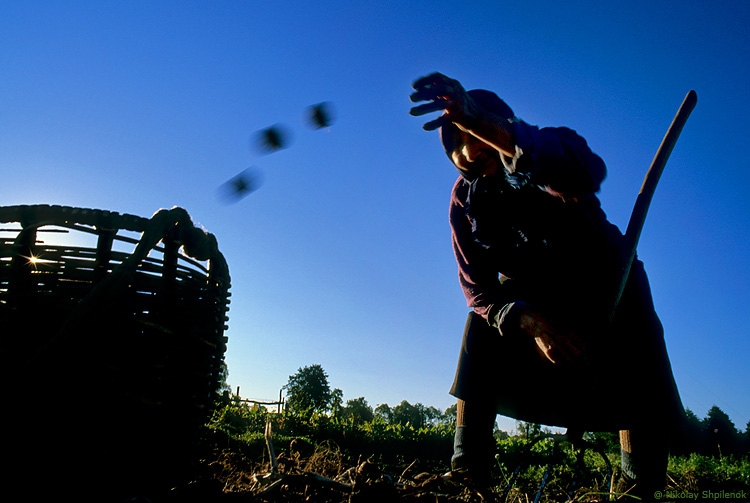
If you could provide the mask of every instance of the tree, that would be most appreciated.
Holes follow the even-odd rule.
[[[375,417],[381,420],[386,423],[390,424],[392,420],[393,414],[391,407],[386,403],[378,405],[374,410]]]
[[[705,427],[705,433],[710,440],[710,444],[716,447],[719,456],[736,453],[740,446],[740,434],[736,427],[727,414],[715,405],[710,408],[704,421]]]
[[[529,439],[535,438],[541,435],[542,431],[542,428],[540,424],[532,423],[521,421],[517,421],[516,427],[522,437]]]
[[[328,376],[320,364],[314,364],[313,365],[298,369],[297,373],[289,377],[288,383],[284,387],[287,393],[286,400],[287,408],[290,412],[305,415],[315,412],[324,412],[330,408],[333,396],[328,380]]]
[[[335,418],[340,417],[343,412],[343,391],[338,388],[334,388],[331,393],[330,408],[331,412],[331,416]]]
[[[455,427],[457,420],[457,404],[453,404],[445,409],[442,417],[442,421],[449,426]]]
[[[392,413],[391,422],[394,424],[400,424],[404,425],[408,424],[415,428],[419,428],[424,426],[424,420],[423,407],[421,404],[413,405],[404,399],[401,403],[393,408]]]
[[[345,406],[342,411],[343,416],[354,424],[363,424],[372,421],[375,417],[373,409],[369,405],[364,397],[358,397],[360,398],[349,400],[347,401]]]
[[[703,422],[691,409],[687,408],[685,411],[685,420],[687,428],[692,432],[698,434],[703,428]]]
[[[427,406],[423,408],[423,413],[426,424],[436,425],[442,421],[443,415],[441,410],[435,407],[431,406]]]
[[[706,440],[704,432],[705,423],[690,409],[686,407],[685,411],[683,432],[678,438],[678,445],[674,448],[676,454],[688,455],[693,452],[698,453],[704,453],[707,449]]]

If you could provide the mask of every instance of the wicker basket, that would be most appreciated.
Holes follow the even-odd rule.
[[[43,205],[0,207],[0,353],[3,376],[2,385],[16,407],[5,418],[13,423],[7,443],[16,447],[5,451],[17,464],[19,457],[36,469],[63,470],[57,482],[69,483],[71,477],[122,492],[122,498],[145,488],[171,483],[194,460],[196,443],[224,377],[225,331],[228,311],[230,279],[227,265],[213,236],[194,226],[187,212],[180,208],[159,211],[149,219],[106,211]],[[86,469],[70,461],[80,457]]]

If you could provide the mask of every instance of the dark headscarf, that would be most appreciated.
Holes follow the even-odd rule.
[[[505,119],[511,119],[515,117],[513,110],[500,98],[493,92],[482,89],[467,90],[467,94],[481,107]],[[446,123],[440,129],[440,138],[447,156],[453,162],[451,155],[456,147],[456,139],[461,132],[459,128],[451,123]],[[466,179],[471,179],[471,174],[458,170]]]

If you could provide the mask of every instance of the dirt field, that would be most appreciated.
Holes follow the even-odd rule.
[[[310,451],[309,446],[304,444],[297,450],[294,440],[289,449],[279,456],[275,467],[271,466],[266,455],[263,462],[252,461],[236,450],[229,448],[215,448],[207,458],[201,461],[197,478],[171,492],[169,500],[178,501],[184,498],[194,501],[221,501],[347,503],[391,502],[438,503],[460,502],[467,503],[487,501],[479,491],[469,486],[443,479],[440,473],[420,472],[416,461],[406,466],[391,466],[386,468],[369,461],[350,461],[333,445],[323,445]]]

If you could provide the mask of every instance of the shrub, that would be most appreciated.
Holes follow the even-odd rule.
[[[680,489],[694,491],[710,489],[719,489],[730,490],[734,488],[750,488],[750,458],[737,458],[733,456],[713,457],[693,453],[688,456],[670,457],[668,469],[670,475]]]

